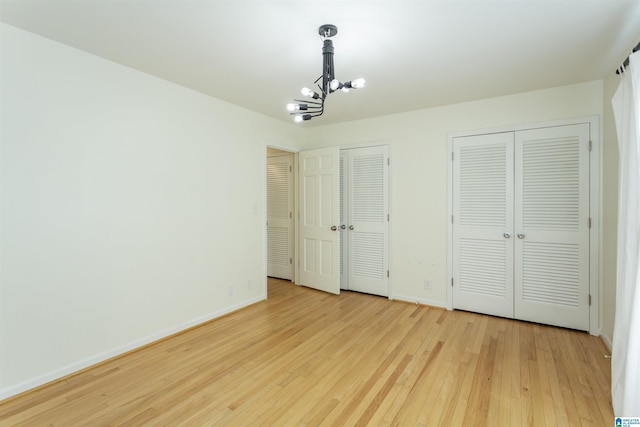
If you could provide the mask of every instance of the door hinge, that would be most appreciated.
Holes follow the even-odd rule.
[[[389,270],[387,270],[387,278],[389,278]]]
[[[454,221],[454,215],[451,215],[451,222],[453,225]]]
[[[454,152],[452,152],[451,155],[451,160],[454,161]]]
[[[592,220],[590,216],[588,220],[588,226],[590,230],[592,226]]]
[[[593,146],[591,139],[589,142],[589,150],[591,153],[592,149],[592,144]]]
[[[290,220],[292,217],[292,212],[290,212],[290,216],[289,214]]]
[[[593,305],[592,304],[592,298],[590,293],[589,295],[589,306]]]
[[[292,258],[290,258],[290,264],[292,264]]]
[[[453,288],[454,284],[454,279],[452,276],[451,281],[451,285]]]
[[[387,161],[387,165],[390,165],[390,159],[388,156]]]
[[[387,221],[389,222],[390,221],[390,217],[388,213],[387,215]]]

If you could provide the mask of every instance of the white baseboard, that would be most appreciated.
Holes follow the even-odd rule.
[[[214,312],[191,320],[145,337],[135,340],[113,349],[84,359],[65,366],[16,385],[5,388],[0,391],[0,401],[56,380],[117,356],[162,339],[177,333],[237,310],[266,299],[266,294],[258,297],[250,299]]]
[[[442,308],[446,308],[446,302],[425,299],[408,296],[404,295],[395,294],[389,297],[389,299],[392,300],[400,301],[430,306]]]

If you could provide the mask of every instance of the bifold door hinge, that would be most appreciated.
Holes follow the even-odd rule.
[[[452,276],[451,281],[451,285],[453,288],[454,284],[454,279]]]
[[[591,306],[592,302],[592,298],[590,293],[589,295],[589,306]]]
[[[454,152],[452,152],[451,156],[451,160],[454,161]]]
[[[589,142],[589,150],[591,153],[592,149],[592,144],[593,146],[591,139]]]
[[[592,227],[592,220],[590,216],[588,222],[589,229],[593,228]]]
[[[292,172],[292,167],[290,164],[289,169],[289,171]]]
[[[387,161],[387,165],[390,165],[390,159],[388,156]]]
[[[389,278],[389,270],[387,270],[387,278]]]
[[[451,215],[451,222],[453,225],[454,221],[454,215]]]
[[[390,217],[388,213],[387,215],[387,221],[389,222],[390,221]]]

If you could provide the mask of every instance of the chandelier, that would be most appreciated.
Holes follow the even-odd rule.
[[[323,66],[322,75],[313,83],[318,85],[319,93],[305,86],[301,91],[302,95],[310,99],[304,100],[294,99],[295,103],[287,104],[287,109],[294,118],[294,122],[299,122],[306,121],[323,114],[325,100],[328,95],[338,90],[348,93],[350,89],[357,89],[365,86],[365,80],[361,78],[345,82],[340,82],[335,76],[334,64],[333,60],[334,50],[331,38],[337,34],[337,27],[333,25],[327,24],[319,27],[318,33],[323,41]]]

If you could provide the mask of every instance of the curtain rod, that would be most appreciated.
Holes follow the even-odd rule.
[[[629,56],[628,56],[620,67],[616,70],[616,74],[620,74],[620,69],[622,68],[623,73],[625,68],[629,65]],[[633,48],[632,53],[634,53],[640,50],[640,42]]]

